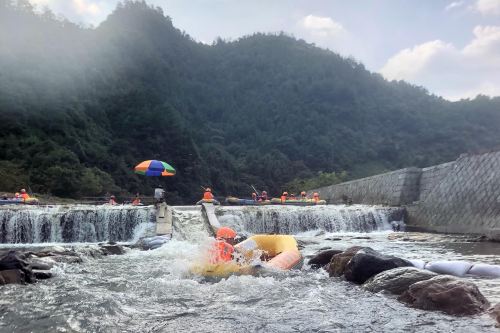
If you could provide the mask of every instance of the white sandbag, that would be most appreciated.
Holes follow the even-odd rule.
[[[166,243],[157,243],[157,244],[150,246],[150,250],[153,250],[158,248],[164,245]]]
[[[492,277],[500,277],[500,266],[498,265],[482,264],[474,264],[469,271],[468,274],[479,276]]]
[[[472,264],[468,262],[464,261],[437,261],[435,262],[430,262],[426,264],[425,269],[441,274],[447,274],[457,276],[464,276],[469,271],[472,266]]]
[[[424,269],[426,264],[427,263],[423,260],[417,259],[410,259],[412,260],[407,260],[412,263],[413,266],[420,269]]]

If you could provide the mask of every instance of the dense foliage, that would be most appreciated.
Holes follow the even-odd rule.
[[[454,159],[463,152],[495,148],[500,142],[500,98],[479,97],[452,103],[404,82],[388,82],[379,75],[366,70],[362,64],[285,35],[256,34],[231,42],[219,40],[211,46],[198,43],[174,27],[161,9],[152,7],[141,1],[121,4],[98,28],[84,28],[54,16],[49,10],[36,14],[29,2],[0,0],[0,190],[13,190],[30,183],[32,190],[62,196],[78,197],[112,193],[149,192],[159,180],[166,186],[170,202],[189,202],[199,198],[201,186],[211,185],[217,195],[244,195],[251,191],[249,184],[276,193],[284,189],[287,183],[293,188],[310,187],[412,165],[423,166]],[[170,163],[179,171],[175,177],[158,180],[134,175],[131,168],[144,159],[160,159]]]

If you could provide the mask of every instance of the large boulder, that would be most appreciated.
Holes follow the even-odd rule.
[[[101,251],[103,254],[104,255],[120,255],[125,254],[125,250],[122,246],[118,245],[102,245],[101,247]]]
[[[461,316],[478,314],[486,310],[490,305],[486,298],[481,293],[475,284],[469,281],[461,280],[451,276],[441,275],[430,279],[412,284],[407,291],[398,297],[398,299],[412,307],[418,308],[424,310],[431,310],[442,311],[451,315]]]
[[[53,267],[56,262],[52,259],[49,258],[51,257],[45,257],[43,258],[30,258],[29,260],[30,266],[31,264],[32,269],[41,270],[49,270]]]
[[[367,281],[371,277],[384,271],[400,267],[410,266],[411,268],[412,264],[409,261],[399,258],[393,256],[383,255],[376,251],[370,248],[365,248],[358,251],[349,261],[345,267],[344,275],[347,280],[358,284],[362,284]]]
[[[36,281],[30,265],[25,254],[20,252],[14,251],[10,251],[1,255],[0,257],[0,272],[2,272],[3,280],[7,283],[32,283]]]
[[[382,272],[376,275],[363,284],[364,289],[374,292],[386,291],[393,294],[399,295],[408,290],[409,286],[417,282],[425,281],[438,275],[435,273],[413,267],[401,267]]]
[[[327,270],[330,276],[338,277],[343,275],[345,268],[347,264],[351,259],[359,250],[364,248],[360,246],[353,246],[340,253],[333,255],[329,264]]]
[[[334,255],[338,254],[343,252],[344,251],[331,249],[329,250],[323,251],[318,253],[311,258],[308,262],[308,264],[312,267],[310,268],[317,269],[323,267],[330,263],[331,260],[333,256]]]

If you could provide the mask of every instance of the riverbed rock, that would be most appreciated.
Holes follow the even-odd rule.
[[[496,327],[500,327],[500,303],[499,303],[494,306],[488,311],[490,316],[497,322]]]
[[[55,262],[54,260],[49,257],[44,257],[46,258],[30,258],[29,261],[30,264],[33,270],[49,270],[54,266]]]
[[[349,261],[345,267],[344,275],[347,280],[358,284],[362,284],[367,281],[371,277],[384,271],[400,267],[413,266],[410,262],[406,260],[392,256],[384,255],[370,248],[363,248],[357,252]]]
[[[437,274],[432,272],[412,267],[401,267],[382,272],[376,275],[363,284],[364,289],[374,292],[386,291],[393,294],[399,295],[408,290],[409,286],[417,282],[424,281],[437,276]]]
[[[343,275],[347,264],[351,259],[359,250],[364,248],[360,246],[353,246],[340,253],[333,255],[327,269],[331,277],[338,277]]]
[[[102,253],[105,255],[120,255],[125,254],[125,250],[122,246],[118,245],[102,245],[101,248]]]
[[[430,279],[412,284],[407,291],[398,297],[399,300],[413,307],[425,310],[441,311],[451,315],[461,316],[474,315],[483,312],[488,309],[490,304],[487,300],[481,293],[475,284],[469,281],[461,280],[451,276],[441,275]]]
[[[49,272],[41,270],[33,270],[34,276],[38,279],[48,279],[52,277],[54,275],[50,272]]]
[[[317,269],[326,266],[331,260],[333,256],[333,255],[338,254],[344,252],[340,250],[331,249],[329,250],[323,251],[318,253],[311,258],[308,262],[308,264],[312,267],[310,268]]]
[[[3,272],[3,279],[8,283],[32,283],[36,281],[36,280],[33,274],[32,269],[27,260],[26,254],[16,251],[8,251],[10,252],[4,253],[0,257],[0,272]],[[17,281],[15,282],[7,282],[9,281]],[[16,282],[19,280],[21,282]]]
[[[20,269],[10,269],[8,270],[4,270],[0,271],[0,284],[25,284],[26,282],[26,276],[24,272]]]

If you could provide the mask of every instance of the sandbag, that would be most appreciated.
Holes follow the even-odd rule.
[[[492,277],[500,277],[500,266],[498,265],[484,264],[475,264],[469,269],[468,274],[479,276]]]
[[[423,260],[417,259],[410,259],[412,260],[407,260],[412,263],[413,266],[420,269],[424,269],[426,264],[427,263]]]
[[[469,271],[472,266],[472,264],[468,262],[464,261],[437,261],[435,262],[430,262],[425,265],[425,269],[441,274],[447,274],[461,277],[465,275]]]

